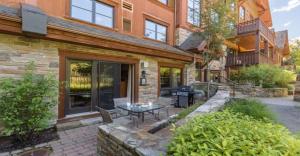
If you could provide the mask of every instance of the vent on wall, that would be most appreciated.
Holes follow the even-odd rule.
[[[133,8],[131,3],[125,2],[123,2],[123,8],[128,10],[132,11]]]

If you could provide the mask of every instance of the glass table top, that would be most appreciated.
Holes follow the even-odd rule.
[[[120,104],[122,105],[118,105],[117,108],[119,108],[129,111],[138,113],[150,111],[160,109],[164,107],[164,106],[157,104]]]

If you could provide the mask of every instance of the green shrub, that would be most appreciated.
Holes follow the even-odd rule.
[[[182,155],[213,156],[224,155],[228,156],[232,155],[243,156],[277,156],[281,155],[292,156],[300,155],[300,141],[293,137],[287,129],[280,125],[269,123],[262,121],[256,120],[248,116],[243,115],[230,112],[231,111],[224,111],[196,117],[181,127],[175,129],[174,137],[168,147],[167,155],[182,156]]]
[[[233,100],[227,103],[225,107],[225,109],[232,111],[230,112],[238,113],[242,113],[242,114],[250,116],[256,119],[262,120],[266,119],[275,121],[275,116],[273,113],[267,106],[256,100],[250,99],[236,99],[238,100]]]
[[[53,108],[57,102],[57,93],[58,89],[56,80],[53,75],[47,75],[47,76],[35,74],[35,67],[34,63],[31,63],[26,66],[25,72],[20,79],[5,78],[0,81],[0,120],[4,125],[4,135],[15,135],[21,140],[31,139],[35,134],[49,126],[49,120],[51,119],[52,115]]]
[[[243,68],[237,72],[236,71],[230,74],[232,76],[231,79],[238,82],[250,82],[258,86],[261,85],[265,88],[269,88],[278,87],[287,88],[289,83],[295,81],[296,77],[295,73],[280,68],[280,67],[272,65],[262,64],[263,65],[252,66]]]

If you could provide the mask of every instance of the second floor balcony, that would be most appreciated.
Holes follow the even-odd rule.
[[[275,34],[273,30],[268,28],[264,22],[258,18],[256,19],[240,23],[237,26],[237,34],[240,35],[244,35],[257,32],[261,32],[260,33],[264,38],[268,40],[270,44],[274,45],[275,41]]]
[[[227,67],[240,66],[247,66],[259,64],[280,64],[281,62],[278,58],[276,53],[272,54],[265,54],[263,50],[262,49],[260,53],[254,51],[252,52],[245,52],[239,53],[235,55],[233,54],[229,54],[226,58],[226,65]]]

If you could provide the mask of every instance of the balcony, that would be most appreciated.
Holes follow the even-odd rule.
[[[237,29],[237,31],[238,35],[242,35],[250,33],[253,33],[259,31],[261,35],[265,37],[269,42],[270,44],[274,45],[275,41],[275,35],[274,31],[273,31],[266,26],[259,18],[253,20],[244,22],[238,24]]]
[[[238,53],[238,55],[234,56],[233,54],[229,54],[226,58],[226,65],[227,67],[240,66],[247,66],[259,64],[277,64],[281,62],[277,60],[277,54],[272,55],[268,57],[268,55],[263,52],[263,50],[262,49],[260,53],[256,52],[248,52]]]

